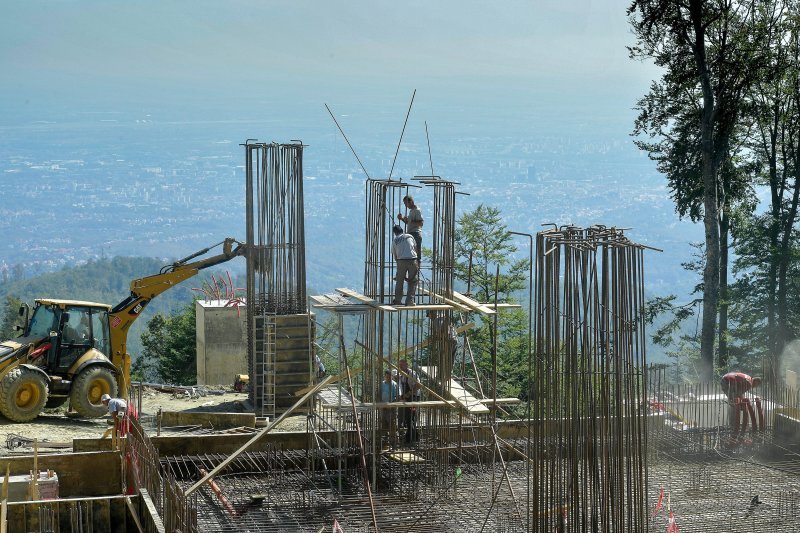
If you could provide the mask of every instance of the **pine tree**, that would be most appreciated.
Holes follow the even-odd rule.
[[[526,289],[528,281],[529,259],[512,260],[517,250],[504,223],[499,209],[481,204],[474,210],[463,215],[457,222],[455,250],[456,259],[455,276],[464,285],[469,284],[470,297],[483,302],[493,302],[496,294],[498,302],[515,302],[518,294]],[[528,319],[524,311],[518,309],[502,310],[498,318],[497,339],[497,350],[498,396],[526,396],[528,341]],[[469,318],[479,326],[470,333],[470,342],[477,365],[485,380],[492,373],[492,354],[495,338],[492,318],[473,314]]]

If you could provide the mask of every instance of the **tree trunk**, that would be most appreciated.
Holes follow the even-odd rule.
[[[720,246],[717,189],[717,172],[714,155],[714,129],[715,101],[706,54],[705,27],[703,17],[703,0],[691,0],[689,10],[694,32],[693,54],[698,70],[703,99],[701,121],[701,143],[703,190],[703,218],[705,234],[705,262],[703,275],[704,287],[703,292],[700,370],[701,380],[711,380],[713,375],[715,335],[719,296],[719,261]]]
[[[723,209],[721,213],[720,228],[720,268],[719,293],[720,297],[719,308],[718,352],[718,366],[723,369],[727,367],[729,358],[727,341],[728,331],[728,275],[729,253],[729,240],[730,218],[726,209]]]

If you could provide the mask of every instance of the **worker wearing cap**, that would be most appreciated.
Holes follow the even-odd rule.
[[[408,285],[406,295],[405,305],[415,305],[414,301],[416,290],[418,269],[416,248],[414,238],[406,232],[405,234],[400,226],[396,225],[392,228],[394,236],[392,246],[393,253],[396,264],[395,291],[393,305],[401,305],[402,300],[404,283],[408,279]]]
[[[411,195],[406,195],[403,199],[403,204],[409,210],[407,215],[398,214],[398,219],[406,224],[406,232],[412,236],[415,242],[415,246],[417,258],[417,264],[419,265],[421,261],[421,257],[422,247],[421,248],[422,236],[421,231],[424,221],[420,210],[416,205]]]
[[[127,403],[124,399],[118,398],[113,398],[107,394],[103,394],[100,401],[106,406],[116,425],[120,417],[124,416],[127,412]]]

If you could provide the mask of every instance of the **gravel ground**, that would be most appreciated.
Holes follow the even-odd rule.
[[[73,438],[100,438],[109,427],[109,417],[94,419],[86,419],[78,417],[73,414],[67,415],[66,406],[57,409],[47,410],[39,417],[29,423],[14,423],[0,415],[0,456],[32,453],[32,447],[27,446],[8,448],[9,437],[21,436],[25,439],[38,439],[41,453],[58,452],[70,452],[72,448],[47,448],[48,444],[61,443],[70,445]],[[166,411],[227,412],[247,412],[245,404],[247,394],[228,391],[221,395],[191,396],[156,391],[152,389],[144,389],[142,397],[142,415],[155,415],[159,408]],[[304,431],[306,427],[306,416],[287,417],[276,430],[281,431]]]

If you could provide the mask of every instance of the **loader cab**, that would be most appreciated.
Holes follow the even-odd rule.
[[[90,302],[43,300],[38,301],[28,326],[27,336],[49,337],[53,346],[49,352],[47,367],[51,373],[64,375],[68,373],[84,354],[93,348],[107,356],[110,352],[108,321],[109,306]]]

